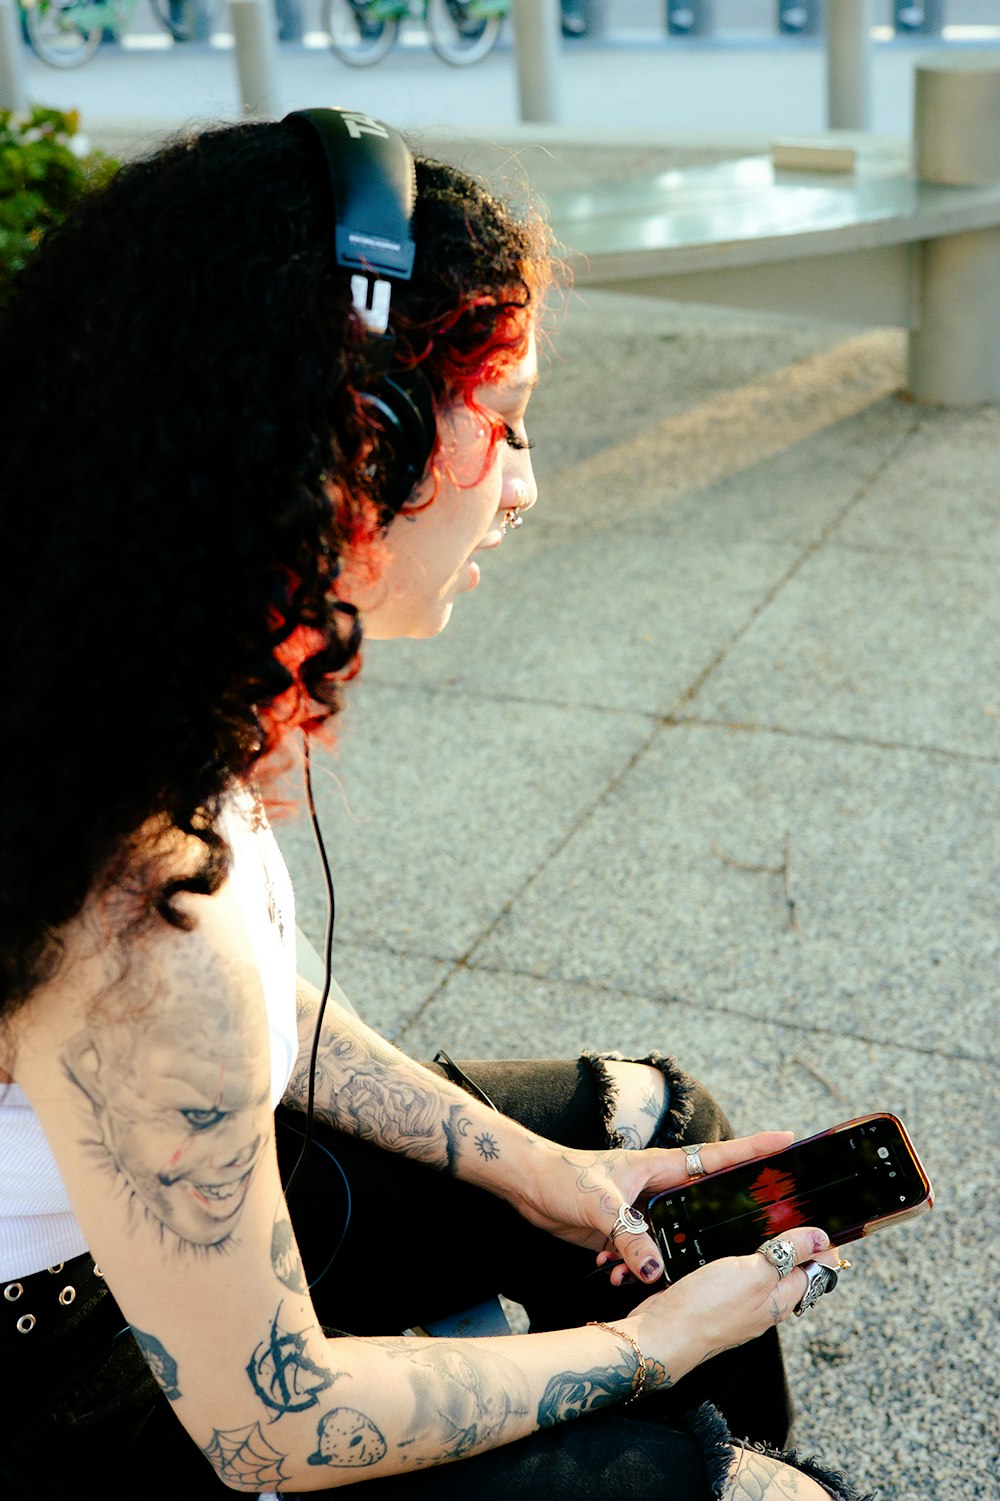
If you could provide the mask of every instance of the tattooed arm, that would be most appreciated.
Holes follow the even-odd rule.
[[[224,1480],[236,1490],[313,1489],[457,1460],[617,1399],[630,1388],[636,1360],[629,1346],[597,1329],[526,1337],[514,1339],[458,1341],[325,1339],[313,1310],[280,1185],[274,1148],[266,1017],[256,972],[246,961],[239,913],[227,889],[197,900],[198,922],[191,932],[164,929],[132,945],[127,966],[95,944],[68,958],[57,979],[20,1014],[14,1072],[45,1128],[85,1235],[160,1387],[191,1437]],[[418,1113],[406,1114],[409,1135],[421,1139]],[[692,1364],[701,1347],[678,1356]]]
[[[342,1007],[328,1007],[316,1056],[315,1095],[317,1113],[336,1127],[389,1150],[398,1151],[485,1188],[508,1200],[526,1219],[565,1240],[601,1253],[621,1205],[687,1182],[685,1158],[681,1149],[582,1151],[569,1149],[533,1134],[403,1054]],[[319,994],[311,984],[300,978],[298,996],[299,1057],[284,1103],[305,1109]],[[659,1249],[650,1235],[619,1236],[616,1248],[626,1268],[647,1283],[656,1283],[662,1271]],[[712,1171],[788,1145],[788,1133],[761,1133],[756,1136],[712,1144]]]
[[[258,974],[246,960],[242,919],[227,887],[211,898],[196,898],[198,922],[190,933],[164,928],[132,944],[127,966],[93,946],[83,957],[71,953],[53,983],[19,1014],[14,1076],[29,1098],[50,1141],[85,1236],[164,1394],[193,1440],[231,1489],[253,1493],[276,1488],[305,1491],[451,1462],[601,1407],[631,1392],[638,1362],[631,1342],[601,1328],[460,1341],[325,1339],[311,1303],[278,1177],[270,1096],[267,1027]],[[715,1347],[753,1337],[801,1296],[802,1273],[788,1276],[776,1293],[771,1265],[755,1256],[704,1269],[643,1303],[622,1325],[645,1352],[651,1388],[675,1381]],[[402,1111],[406,1138],[448,1160],[450,1130],[459,1156],[476,1125],[475,1104],[446,1090]],[[352,1061],[336,1065],[334,1095],[343,1094],[361,1125],[368,1119],[348,1086],[388,1065],[364,1030],[349,1034]],[[508,1140],[506,1123],[489,1113],[503,1152]]]
[[[514,1165],[505,1159],[517,1148],[530,1151],[540,1142],[517,1123],[501,1116],[447,1080],[408,1057],[343,1008],[331,1004],[324,1019],[315,1068],[316,1115],[343,1131],[502,1193]],[[297,996],[299,1056],[283,1102],[301,1111],[306,1108],[319,992],[300,977]]]

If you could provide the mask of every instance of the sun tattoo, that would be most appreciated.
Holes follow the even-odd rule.
[[[485,1160],[490,1161],[498,1159],[500,1155],[499,1144],[493,1136],[484,1132],[475,1138],[475,1145],[481,1157]]]

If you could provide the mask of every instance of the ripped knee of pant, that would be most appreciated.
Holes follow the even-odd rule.
[[[617,1120],[619,1104],[618,1083],[609,1064],[628,1063],[641,1064],[656,1069],[663,1079],[663,1098],[657,1119],[649,1121],[650,1129],[643,1132],[646,1146],[674,1146],[687,1139],[687,1129],[693,1113],[695,1100],[701,1095],[711,1099],[698,1083],[680,1069],[675,1060],[655,1051],[643,1057],[629,1058],[620,1053],[588,1051],[581,1052],[581,1058],[591,1072],[597,1092],[602,1126],[608,1147],[624,1147],[640,1145],[631,1135],[631,1131],[622,1131]]]

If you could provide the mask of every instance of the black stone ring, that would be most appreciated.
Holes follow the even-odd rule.
[[[802,1297],[792,1310],[796,1316],[800,1316],[815,1304],[821,1296],[833,1290],[838,1281],[838,1272],[822,1264],[814,1262],[807,1262],[802,1265],[807,1277],[807,1285]]]

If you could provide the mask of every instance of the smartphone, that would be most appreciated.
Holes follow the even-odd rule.
[[[890,1113],[874,1113],[830,1128],[770,1155],[694,1179],[683,1186],[652,1197],[645,1213],[664,1256],[666,1280],[670,1282],[715,1258],[752,1253],[764,1241],[802,1224],[826,1229],[834,1246],[842,1245],[929,1210],[933,1201],[931,1184],[903,1124]]]

